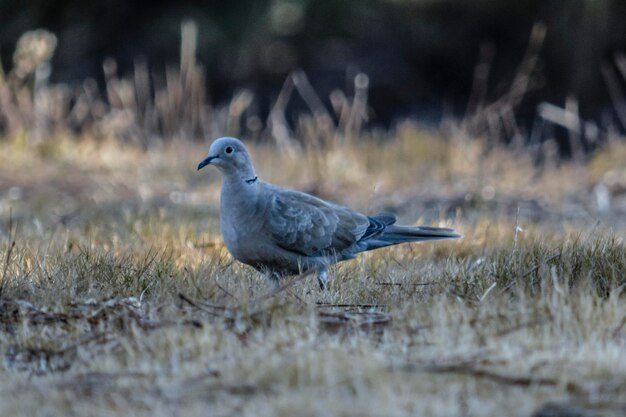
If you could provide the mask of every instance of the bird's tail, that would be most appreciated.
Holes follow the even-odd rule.
[[[385,228],[383,232],[376,236],[361,242],[365,246],[365,250],[371,250],[393,245],[404,243],[438,240],[453,239],[460,238],[463,236],[452,229],[448,228],[444,228],[420,226],[419,227],[390,225]]]

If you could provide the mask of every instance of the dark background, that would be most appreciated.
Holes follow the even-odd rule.
[[[260,111],[267,109],[289,72],[300,67],[305,71],[317,92],[326,100],[330,92],[337,88],[349,90],[351,77],[360,70],[370,76],[369,104],[374,110],[374,122],[388,123],[405,116],[436,122],[446,113],[462,116],[466,108],[476,65],[481,53],[492,57],[487,96],[496,98],[508,88],[524,55],[533,23],[542,22],[548,28],[538,67],[539,81],[520,107],[521,119],[531,120],[538,103],[545,101],[561,105],[568,96],[577,97],[583,118],[597,120],[612,105],[601,70],[602,63],[612,65],[614,53],[626,50],[626,2],[622,0],[509,0],[335,1],[313,0],[274,1],[263,0],[199,1],[57,0],[0,0],[0,52],[4,69],[10,68],[15,42],[26,30],[46,28],[59,38],[53,62],[52,82],[76,83],[92,76],[102,83],[102,61],[108,57],[116,58],[121,75],[131,73],[135,59],[144,58],[155,75],[179,61],[181,21],[192,18],[199,27],[198,58],[206,70],[209,93],[212,103],[227,101],[236,89],[246,87],[254,91]]]

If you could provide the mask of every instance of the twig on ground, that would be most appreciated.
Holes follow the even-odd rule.
[[[183,301],[187,303],[193,307],[206,313],[216,317],[222,317],[223,315],[224,314],[219,314],[204,307],[199,305],[195,302],[193,301],[184,294],[179,292],[178,297]]]
[[[215,277],[214,282],[218,289],[219,289],[223,292],[228,296],[236,300],[237,301],[239,301],[233,294],[225,289],[217,280]]]
[[[385,308],[388,307],[384,304],[349,304],[317,302],[316,304],[318,308]]]
[[[382,282],[376,282],[375,285],[384,286],[422,286],[435,285],[439,283],[437,282],[432,281],[434,282],[414,283],[402,283]]]
[[[350,313],[352,312],[341,313],[319,312],[320,321],[325,325],[337,326],[342,325],[354,325],[359,327],[376,326],[386,325],[391,323],[393,317],[389,314],[381,313]]]
[[[478,300],[479,303],[482,303],[491,291],[497,286],[497,282],[494,282],[481,296]]]
[[[554,378],[507,375],[485,369],[477,368],[467,363],[462,363],[458,364],[429,364],[425,365],[413,364],[407,364],[399,369],[411,372],[421,372],[441,374],[455,374],[471,376],[477,378],[490,380],[498,383],[510,385],[525,386],[541,385],[544,386],[555,386],[559,384],[559,380]],[[571,385],[572,389],[576,389],[576,386]]]

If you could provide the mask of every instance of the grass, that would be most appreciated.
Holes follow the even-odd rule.
[[[275,293],[255,271],[232,261],[222,244],[218,224],[219,179],[215,171],[197,173],[194,168],[209,147],[179,140],[146,150],[117,142],[57,139],[33,147],[17,140],[0,142],[0,355],[0,415],[207,415],[474,416],[622,415],[626,409],[626,259],[620,178],[624,175],[619,144],[598,153],[585,165],[555,164],[541,170],[524,151],[486,150],[481,142],[456,135],[447,139],[405,124],[388,141],[362,140],[289,154],[274,146],[254,146],[252,152],[262,179],[306,190],[367,212],[394,210],[403,221],[453,225],[466,236],[460,241],[395,247],[364,255],[333,270],[331,292],[319,292],[314,277],[297,278]],[[607,183],[612,207],[609,212],[595,210],[595,186]]]

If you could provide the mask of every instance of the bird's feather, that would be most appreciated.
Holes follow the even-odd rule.
[[[276,244],[283,249],[305,256],[318,256],[339,253],[348,248],[368,233],[371,223],[368,217],[345,207],[326,202],[313,196],[295,191],[275,188],[270,200],[268,220],[269,230]]]

